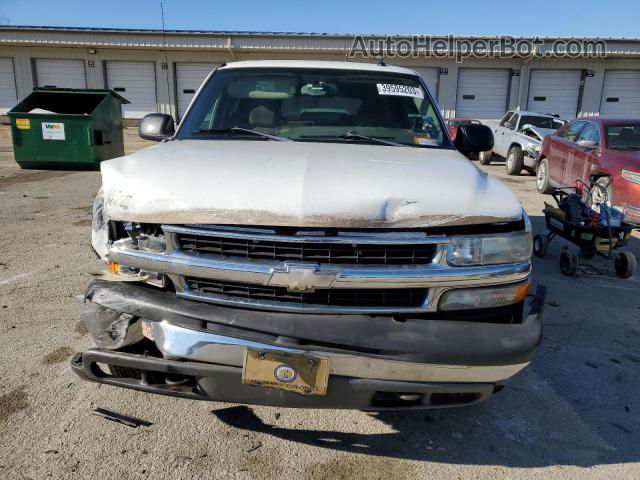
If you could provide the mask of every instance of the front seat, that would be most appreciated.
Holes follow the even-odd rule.
[[[274,127],[275,116],[274,112],[270,109],[264,106],[258,106],[251,110],[249,114],[249,124],[253,127],[259,127],[270,128]]]
[[[622,145],[627,146],[633,141],[634,134],[633,133],[633,129],[630,127],[626,127],[621,129],[619,135],[619,139],[622,144]]]

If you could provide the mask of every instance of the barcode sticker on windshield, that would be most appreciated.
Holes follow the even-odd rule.
[[[424,92],[419,88],[406,85],[392,84],[377,84],[377,87],[379,95],[386,95],[403,96],[420,98],[424,98]]]

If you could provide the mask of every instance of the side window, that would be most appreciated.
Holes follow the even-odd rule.
[[[503,118],[500,123],[500,126],[506,126],[506,123],[508,123],[510,119],[514,114],[513,112],[507,112]]]
[[[599,126],[593,123],[588,123],[580,135],[579,140],[586,140],[594,142],[595,145],[598,146],[600,145],[600,131]]]
[[[514,114],[511,118],[506,126],[508,128],[512,129],[512,130],[516,128],[518,124],[520,117],[520,115],[518,114]]]
[[[580,121],[569,124],[568,126],[559,136],[573,142],[577,141],[578,135],[584,126],[586,122]]]

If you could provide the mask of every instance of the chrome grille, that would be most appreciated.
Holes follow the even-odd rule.
[[[436,245],[432,244],[334,243],[323,243],[320,237],[317,242],[280,241],[253,239],[179,233],[177,237],[177,243],[182,250],[191,253],[210,254],[258,260],[287,261],[301,261],[319,263],[364,265],[414,265],[431,263],[436,252]]]
[[[351,289],[317,289],[312,292],[290,292],[284,287],[278,287],[192,278],[187,278],[186,283],[190,292],[205,296],[228,297],[241,299],[252,302],[264,301],[327,306],[372,308],[379,307],[393,307],[416,308],[421,306],[425,303],[428,291],[426,288]]]

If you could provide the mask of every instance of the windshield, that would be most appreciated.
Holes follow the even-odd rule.
[[[609,149],[620,150],[640,150],[640,124],[626,124],[628,125],[608,126],[606,129],[606,134],[607,146]]]
[[[416,76],[379,72],[347,71],[324,69],[267,68],[253,69],[238,69],[220,70],[209,80],[184,120],[177,135],[179,139],[218,138],[222,139],[267,140],[267,136],[240,130],[246,129],[296,141],[369,143],[380,145],[396,144],[435,148],[452,148],[433,104]]]
[[[530,126],[538,128],[551,129],[555,130],[559,128],[564,125],[564,121],[554,118],[539,116],[529,116],[525,115],[521,117],[520,126],[521,129],[526,126]]]

